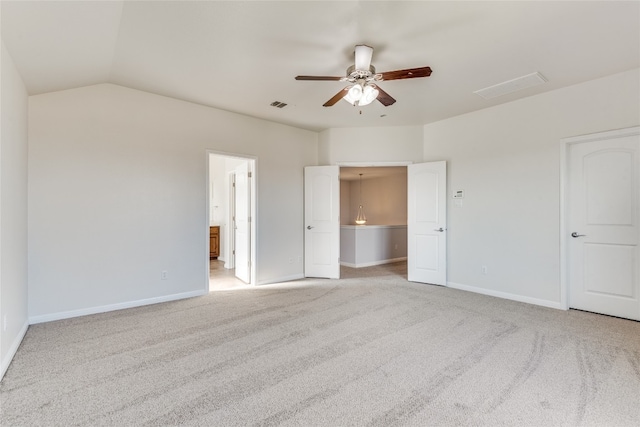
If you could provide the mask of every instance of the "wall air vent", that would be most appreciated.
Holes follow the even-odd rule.
[[[533,87],[544,83],[547,81],[540,73],[536,72],[501,83],[482,89],[472,92],[485,99],[491,99],[531,87]]]
[[[281,108],[283,108],[288,105],[288,104],[279,101],[275,101],[270,104],[270,105],[274,107]]]

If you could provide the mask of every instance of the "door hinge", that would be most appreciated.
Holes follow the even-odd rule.
[[[248,172],[248,178],[252,178],[252,172]]]

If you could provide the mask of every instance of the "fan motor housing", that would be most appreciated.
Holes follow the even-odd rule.
[[[347,77],[356,79],[369,78],[375,75],[376,74],[375,67],[371,64],[368,71],[362,70],[356,70],[355,65],[351,65],[347,70],[346,73]]]

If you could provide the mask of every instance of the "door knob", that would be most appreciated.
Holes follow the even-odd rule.
[[[434,229],[434,231],[443,232],[444,230],[441,226],[440,228]]]
[[[307,229],[310,230],[315,227],[310,226],[307,226]]]
[[[587,235],[581,234],[576,233],[578,232],[572,232],[571,235],[574,239],[575,238],[586,236]]]

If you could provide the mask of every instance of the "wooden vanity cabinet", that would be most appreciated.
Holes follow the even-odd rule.
[[[219,255],[220,247],[219,243],[220,243],[220,226],[210,226],[210,259],[217,259]]]

